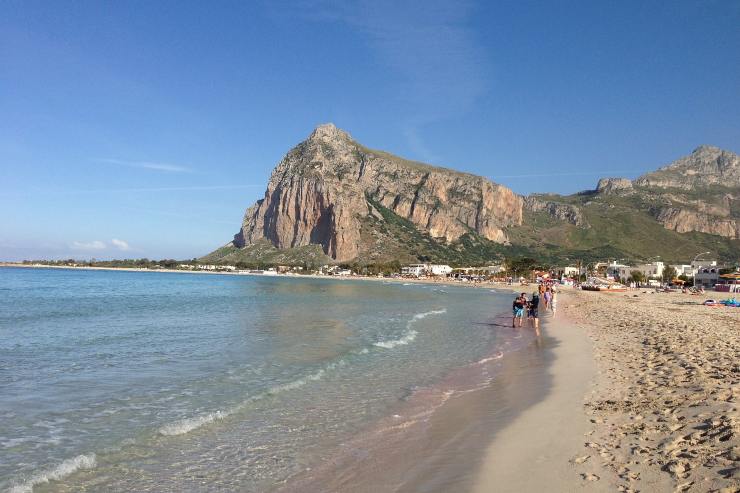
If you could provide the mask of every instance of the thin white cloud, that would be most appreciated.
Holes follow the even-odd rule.
[[[128,167],[145,169],[175,173],[192,173],[191,169],[187,167],[179,165],[159,162],[141,161],[133,161],[105,158],[107,159],[100,159],[94,160],[97,162]]]
[[[90,242],[86,242],[74,241],[69,247],[74,250],[87,251],[93,251],[102,250],[106,249],[106,244],[102,241],[98,240],[94,240]]]
[[[98,251],[105,250],[109,248],[114,248],[123,251],[127,251],[131,250],[130,244],[123,240],[114,238],[109,243],[99,240],[95,240],[87,242],[75,241],[68,246],[73,250],[80,251]]]
[[[421,3],[402,0],[363,0],[351,3],[334,0],[307,0],[299,10],[305,19],[322,22],[340,22],[358,31],[367,41],[369,46],[380,62],[388,67],[400,80],[397,90],[398,100],[395,104],[406,114],[402,126],[410,148],[425,160],[434,161],[436,157],[423,141],[422,130],[427,125],[467,113],[486,90],[485,72],[486,58],[469,25],[470,20],[474,13],[474,7],[470,1],[447,2],[440,0],[431,0]]]
[[[579,172],[569,172],[547,173],[528,174],[506,175],[499,175],[489,176],[490,179],[511,178],[523,178],[546,177],[571,176],[589,176],[612,177],[620,176],[627,174],[642,173],[645,171],[635,170],[618,170],[616,171],[607,171]]]
[[[130,246],[126,241],[115,238],[111,240],[112,247],[113,246],[122,251],[125,251],[130,250]]]

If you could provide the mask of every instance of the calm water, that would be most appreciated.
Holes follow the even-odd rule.
[[[453,369],[472,364],[492,353],[512,331],[489,325],[495,315],[509,306],[510,296],[477,289],[374,282],[155,273],[0,268],[0,491],[150,491],[217,490],[266,491],[316,463],[346,440],[399,410],[412,395],[431,387]]]

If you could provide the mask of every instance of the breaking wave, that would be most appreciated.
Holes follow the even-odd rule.
[[[311,374],[287,383],[273,386],[265,392],[257,394],[228,410],[220,410],[203,415],[189,418],[185,418],[163,426],[158,430],[159,434],[166,436],[174,436],[186,434],[203,426],[225,418],[243,409],[250,403],[262,399],[266,397],[302,387],[310,382],[319,380],[329,371],[346,364],[343,359],[336,362],[331,363]]]
[[[391,349],[400,345],[406,345],[413,341],[418,333],[416,330],[408,330],[404,336],[398,339],[386,341],[379,341],[373,344],[376,346],[382,348]]]
[[[9,493],[29,493],[33,491],[34,486],[55,480],[59,480],[79,470],[86,469],[93,469],[96,465],[96,457],[94,453],[87,455],[79,455],[73,458],[65,460],[57,466],[53,468],[34,475],[29,479],[21,484],[16,485],[10,488]]]
[[[202,426],[227,417],[232,412],[220,411],[217,411],[204,415],[191,418],[187,418],[165,425],[159,429],[159,434],[167,436],[174,436],[184,434],[201,427]]]
[[[434,310],[427,312],[419,313],[413,316],[411,320],[408,321],[406,327],[407,329],[403,336],[398,339],[396,339],[385,341],[379,341],[374,343],[375,346],[387,349],[391,349],[401,345],[406,345],[414,341],[419,332],[412,328],[412,325],[416,322],[432,315],[437,315],[446,313],[447,309],[442,309],[440,310]]]

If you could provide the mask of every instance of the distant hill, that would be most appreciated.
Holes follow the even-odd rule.
[[[246,210],[242,226],[231,242],[201,259],[208,262],[283,263],[289,264],[338,262],[367,264],[393,261],[412,262],[422,259],[461,265],[492,262],[504,256],[536,256],[552,263],[607,258],[641,259],[657,255],[668,261],[684,261],[708,249],[723,259],[737,259],[740,255],[740,163],[736,154],[713,147],[701,146],[690,155],[633,181],[622,178],[600,179],[597,189],[568,196],[541,194],[521,197],[504,186],[478,176],[416,162],[366,148],[332,124],[318,126],[307,140],[294,147],[273,170],[264,197]]]

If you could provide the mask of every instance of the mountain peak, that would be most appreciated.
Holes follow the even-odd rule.
[[[337,140],[353,140],[349,133],[337,127],[332,123],[328,123],[320,124],[315,128],[309,137],[309,140],[336,141]]]
[[[721,152],[723,151],[719,147],[703,144],[696,148],[692,151],[692,155],[702,154],[707,153],[714,153]]]

